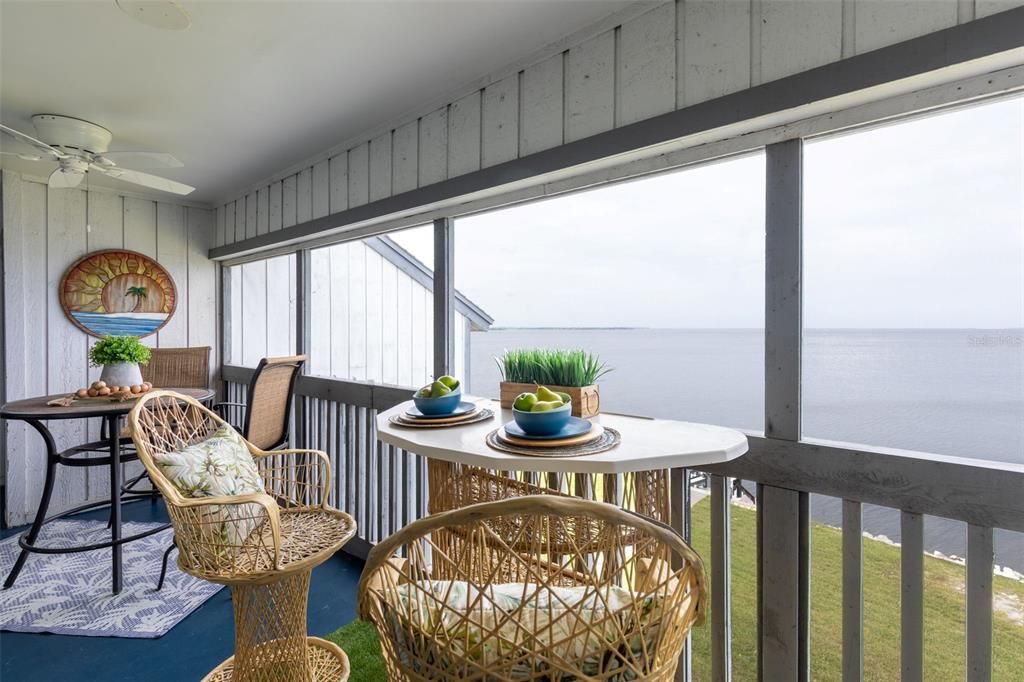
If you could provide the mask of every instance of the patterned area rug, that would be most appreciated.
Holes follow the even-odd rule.
[[[19,632],[47,632],[56,634],[137,638],[156,638],[164,634],[223,587],[183,574],[177,567],[172,553],[164,586],[159,592],[155,590],[163,554],[172,540],[172,529],[123,545],[123,591],[116,596],[111,593],[110,549],[70,554],[30,554],[14,586],[0,592],[0,630]],[[58,520],[44,527],[39,543],[44,546],[66,546],[88,544],[110,538],[104,521]],[[0,579],[5,578],[18,554],[17,535],[0,541]],[[131,522],[123,524],[123,535],[137,534],[160,524]]]

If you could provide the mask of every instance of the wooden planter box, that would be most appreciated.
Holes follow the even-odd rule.
[[[547,386],[550,390],[570,394],[572,403],[572,415],[583,418],[595,417],[599,412],[600,402],[598,385],[590,385],[582,387]],[[502,408],[511,409],[515,399],[521,392],[534,392],[537,388],[537,384],[522,383],[500,382],[500,404]]]

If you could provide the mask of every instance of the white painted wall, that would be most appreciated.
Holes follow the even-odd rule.
[[[337,212],[523,156],[819,66],[1024,4],[1024,0],[680,0],[661,4],[619,25],[562,50],[540,54],[524,68],[497,74],[482,87],[458,95],[443,106],[375,130],[335,151],[314,157],[270,183],[218,207],[218,247],[257,234],[262,223],[271,231],[324,214]],[[269,202],[259,203],[260,194],[269,194]],[[265,220],[260,214],[263,206],[270,213]],[[255,195],[258,208],[250,209]]]
[[[217,265],[206,258],[215,233],[214,211],[96,191],[77,189],[49,190],[45,184],[5,170],[2,177],[3,207],[4,301],[6,386],[8,399],[68,392],[98,378],[99,369],[88,367],[87,352],[94,340],[68,322],[57,299],[57,287],[66,269],[85,253],[106,248],[126,248],[151,256],[167,268],[178,290],[178,307],[170,322],[158,333],[143,340],[149,345],[171,347],[209,345],[215,350],[210,365],[217,366]],[[7,523],[16,524],[28,522],[36,507],[43,481],[44,444],[34,431],[22,423],[9,422],[5,441],[6,463]],[[109,478],[104,468],[60,468],[51,513],[109,495]],[[99,423],[53,422],[49,423],[60,448],[98,437]]]

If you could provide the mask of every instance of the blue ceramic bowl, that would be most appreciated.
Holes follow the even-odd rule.
[[[526,412],[513,408],[513,417],[517,425],[527,434],[537,436],[546,436],[554,434],[561,430],[570,420],[572,407],[571,403],[567,403],[556,409],[540,412]]]
[[[422,398],[413,396],[414,403],[423,415],[430,416],[447,416],[454,412],[460,404],[462,393],[460,384],[456,389],[447,395],[435,398]]]

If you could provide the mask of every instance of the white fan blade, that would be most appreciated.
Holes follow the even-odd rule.
[[[106,168],[93,164],[92,168],[107,175],[124,181],[167,192],[182,195],[186,195],[192,192],[195,188],[178,182],[143,172],[119,168]]]
[[[172,155],[168,153],[144,151],[112,151],[104,153],[96,158],[96,163],[103,166],[112,165],[104,162],[110,162],[114,165],[135,168],[174,168],[183,167],[184,164]]]
[[[22,160],[31,161],[38,161],[43,160],[41,156],[37,154],[25,153],[20,152],[0,151],[0,155],[5,155],[16,156]]]
[[[79,185],[84,177],[84,172],[66,171],[62,168],[58,168],[49,176],[48,185],[51,188],[73,188]]]
[[[15,139],[22,142],[27,143],[42,151],[52,155],[57,159],[67,158],[68,155],[49,145],[33,137],[8,127],[0,124],[0,130]]]

